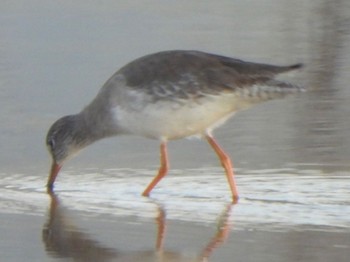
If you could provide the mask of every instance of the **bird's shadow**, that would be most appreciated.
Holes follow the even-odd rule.
[[[182,252],[165,250],[164,243],[167,228],[166,209],[160,204],[151,200],[157,207],[158,213],[155,218],[155,222],[158,230],[155,234],[155,241],[154,248],[149,250],[135,251],[124,251],[115,247],[107,247],[102,244],[85,230],[79,226],[79,222],[71,217],[67,213],[68,209],[63,206],[60,199],[53,191],[48,193],[51,200],[46,222],[43,227],[42,234],[42,238],[47,254],[53,257],[73,259],[73,261],[128,261],[132,262],[147,261],[206,261],[218,246],[222,244],[227,238],[231,230],[230,220],[233,204],[226,204],[222,212],[218,217],[216,234],[208,240],[204,247],[191,257],[183,257]]]

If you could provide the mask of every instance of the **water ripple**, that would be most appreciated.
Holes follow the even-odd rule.
[[[211,223],[221,211],[223,205],[231,201],[230,192],[221,168],[205,168],[201,169],[173,170],[152,192],[152,198],[146,198],[139,195],[154,176],[154,170],[142,169],[116,169],[96,170],[90,169],[83,172],[66,171],[61,174],[56,185],[56,192],[66,204],[67,207],[82,213],[87,216],[100,216],[104,219],[113,219],[117,216],[136,216],[142,219],[153,218],[157,212],[153,202],[163,205],[167,210],[169,219],[192,221],[200,223]],[[305,227],[326,230],[350,230],[350,195],[349,191],[350,179],[350,174],[324,174],[316,170],[303,171],[289,168],[276,170],[237,170],[237,181],[241,196],[240,201],[234,208],[232,221],[236,228],[253,229],[280,230],[291,227],[295,230]],[[41,214],[46,211],[49,200],[45,192],[45,180],[43,176],[28,176],[21,174],[8,175],[3,173],[0,177],[0,207],[3,213],[18,213]]]

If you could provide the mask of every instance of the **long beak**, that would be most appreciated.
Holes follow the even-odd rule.
[[[58,174],[61,168],[61,166],[54,161],[53,162],[51,168],[51,169],[47,184],[47,189],[50,191],[52,191],[53,187],[53,185]]]

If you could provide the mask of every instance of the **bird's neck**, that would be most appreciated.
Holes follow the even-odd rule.
[[[74,120],[69,132],[77,148],[81,149],[93,143],[97,140],[99,139],[93,131],[91,124],[86,121],[85,122],[84,115],[81,113],[77,114],[68,116],[70,117]]]
[[[92,142],[121,133],[118,128],[116,121],[112,114],[111,109],[105,101],[99,101],[94,100],[94,101],[78,114],[79,119],[80,123],[80,128],[79,132],[88,137]]]

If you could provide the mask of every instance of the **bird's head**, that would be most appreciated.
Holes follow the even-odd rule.
[[[48,150],[52,157],[52,165],[50,174],[49,179],[47,184],[48,188],[52,188],[56,177],[58,173],[64,162],[75,155],[78,151],[84,147],[81,134],[79,134],[79,130],[78,115],[70,115],[61,118],[56,121],[51,127],[48,132],[46,139],[46,143]]]

